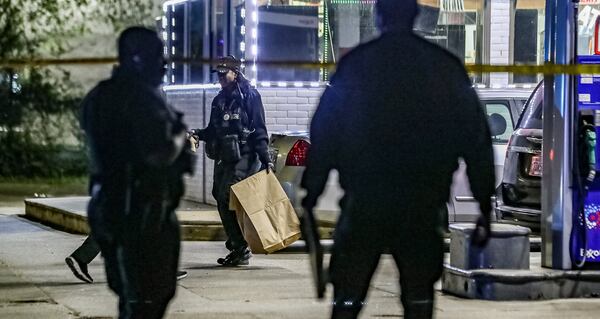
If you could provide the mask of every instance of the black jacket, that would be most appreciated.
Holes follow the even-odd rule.
[[[82,105],[81,120],[81,127],[85,131],[90,150],[92,163],[91,180],[101,185],[102,206],[107,209],[101,215],[92,217],[104,219],[108,223],[122,223],[124,215],[137,203],[141,205],[174,209],[183,193],[182,174],[190,171],[193,163],[188,152],[182,152],[175,142],[175,135],[185,132],[186,128],[181,119],[182,115],[167,105],[158,89],[146,84],[134,75],[118,69],[110,79],[100,82],[85,98]]]
[[[490,197],[494,192],[493,153],[488,125],[479,101],[461,62],[445,50],[409,32],[385,32],[381,37],[358,47],[342,58],[330,85],[325,91],[311,123],[311,147],[301,186],[308,190],[304,206],[314,206],[317,198],[322,192],[330,169],[339,170],[340,183],[347,195],[375,202],[397,203],[399,209],[429,205],[439,206],[448,200],[453,173],[457,169],[459,157],[467,163],[467,172],[473,193],[487,215],[491,206]]]
[[[211,111],[209,123],[205,129],[199,130],[193,132],[208,144],[212,143],[218,145],[220,141],[225,135],[232,134],[242,134],[242,130],[245,129],[251,133],[245,138],[246,142],[241,148],[241,153],[256,152],[261,162],[266,165],[269,161],[268,148],[268,142],[269,138],[265,122],[265,113],[260,94],[257,90],[247,85],[239,85],[231,90],[222,89],[213,100],[211,106]],[[232,109],[233,113],[240,114],[240,119],[232,118],[231,113]],[[228,119],[223,119],[227,113]]]

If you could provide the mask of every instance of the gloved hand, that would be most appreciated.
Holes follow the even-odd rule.
[[[261,163],[263,168],[265,169],[267,174],[274,170],[274,165],[271,161],[269,155],[266,151],[262,152],[258,152],[259,154],[259,159]]]
[[[199,146],[199,140],[196,135],[188,134],[188,139],[191,145],[191,149],[194,154],[197,150]]]
[[[265,169],[267,174],[268,174],[272,171],[274,171],[274,167],[275,168],[273,163],[269,162],[266,165]]]
[[[490,219],[484,216],[479,216],[479,217],[476,223],[476,226],[471,238],[471,245],[477,247],[482,248],[486,246],[489,240],[491,234],[491,230]]]

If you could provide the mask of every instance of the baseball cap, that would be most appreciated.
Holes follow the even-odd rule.
[[[214,69],[211,70],[212,73],[217,72],[221,73],[225,73],[231,70],[235,72],[240,72],[241,61],[237,60],[233,55],[229,55],[225,57],[221,57],[218,62]]]

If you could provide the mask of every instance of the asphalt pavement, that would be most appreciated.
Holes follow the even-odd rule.
[[[183,241],[182,245],[181,268],[189,272],[189,276],[178,282],[177,294],[168,308],[167,318],[281,318],[329,318],[331,286],[324,301],[315,300],[307,256],[303,253],[289,252],[254,256],[249,266],[226,268],[216,265],[216,259],[227,253],[223,241]],[[83,242],[85,236],[65,233],[22,218],[23,207],[0,207],[0,318],[111,318],[117,315],[117,298],[107,287],[101,258],[97,258],[90,264],[90,272],[96,281],[92,284],[86,284],[74,278],[64,263],[64,258]],[[596,318],[600,304],[599,299],[564,299],[541,301],[510,301],[500,302],[463,299],[441,293],[438,283],[436,294],[436,318]],[[383,256],[372,283],[366,306],[360,318],[402,318],[402,310],[399,304],[399,290],[394,262],[389,256]],[[540,253],[532,253],[532,262],[539,262]]]

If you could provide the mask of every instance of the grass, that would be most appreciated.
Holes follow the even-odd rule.
[[[78,196],[83,196],[87,195],[87,187],[88,179],[86,175],[81,177],[72,177],[49,179],[51,178],[35,178],[31,179],[21,178],[0,178],[0,206],[22,206],[24,198],[45,197]]]

